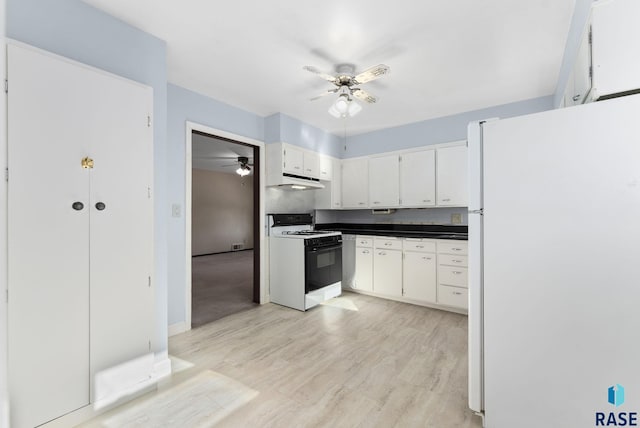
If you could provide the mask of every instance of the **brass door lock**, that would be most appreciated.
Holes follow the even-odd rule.
[[[81,164],[82,168],[87,169],[93,169],[94,167],[94,160],[88,157],[86,157],[81,160]]]

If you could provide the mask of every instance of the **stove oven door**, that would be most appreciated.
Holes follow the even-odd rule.
[[[341,281],[342,277],[342,243],[326,247],[305,247],[305,294],[324,287]]]

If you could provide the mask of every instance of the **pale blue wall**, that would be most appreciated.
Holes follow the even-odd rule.
[[[549,96],[540,98],[498,106],[409,124],[354,136],[346,138],[344,145],[346,149],[342,149],[341,158],[348,158],[368,155],[378,153],[411,148],[466,139],[467,127],[468,123],[472,121],[495,117],[504,118],[545,111],[553,108],[553,97]]]
[[[324,154],[335,157],[341,157],[342,138],[321,129],[305,123],[299,120],[281,113],[277,113],[265,118],[265,143],[283,142],[295,145]]]
[[[188,121],[229,132],[261,141],[264,139],[264,118],[186,89],[172,84],[168,84],[168,126],[167,131],[168,145],[167,188],[169,204],[181,204],[183,214],[186,198],[185,189],[185,154],[186,122]],[[168,320],[169,326],[185,321],[186,264],[186,254],[185,217],[170,218],[168,224]]]
[[[566,43],[562,65],[560,70],[553,102],[554,107],[559,107],[562,101],[563,95],[577,55],[581,41],[581,37],[587,22],[593,0],[576,0],[576,3]]]
[[[157,352],[167,350],[167,319],[166,315],[167,299],[167,241],[166,234],[167,212],[166,179],[167,175],[166,154],[166,104],[167,100],[166,45],[163,41],[130,26],[78,0],[7,0],[7,33],[8,37],[151,86],[154,92],[154,141],[155,267],[156,302],[156,335],[154,348]]]

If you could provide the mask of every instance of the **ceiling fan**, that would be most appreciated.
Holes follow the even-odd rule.
[[[234,167],[238,166],[236,173],[242,177],[249,175],[254,164],[249,162],[249,157],[245,156],[229,157],[201,156],[194,156],[195,159],[212,160],[235,160],[235,162],[231,164],[227,165],[220,165],[223,167]]]
[[[376,103],[378,98],[357,86],[374,80],[390,73],[390,67],[384,64],[380,64],[369,68],[355,76],[355,66],[352,64],[341,64],[336,67],[337,74],[333,75],[323,72],[312,66],[305,66],[303,69],[313,73],[333,84],[337,86],[309,100],[313,101],[333,93],[339,93],[338,98],[332,105],[329,110],[330,114],[337,118],[351,117],[356,115],[362,108],[358,103],[354,102],[353,97],[370,104]]]

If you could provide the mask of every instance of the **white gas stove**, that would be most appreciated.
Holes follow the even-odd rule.
[[[270,214],[268,220],[269,229],[270,279],[270,298],[271,302],[304,311],[325,301],[341,294],[342,262],[342,236],[340,232],[330,231],[313,231],[312,214]]]

